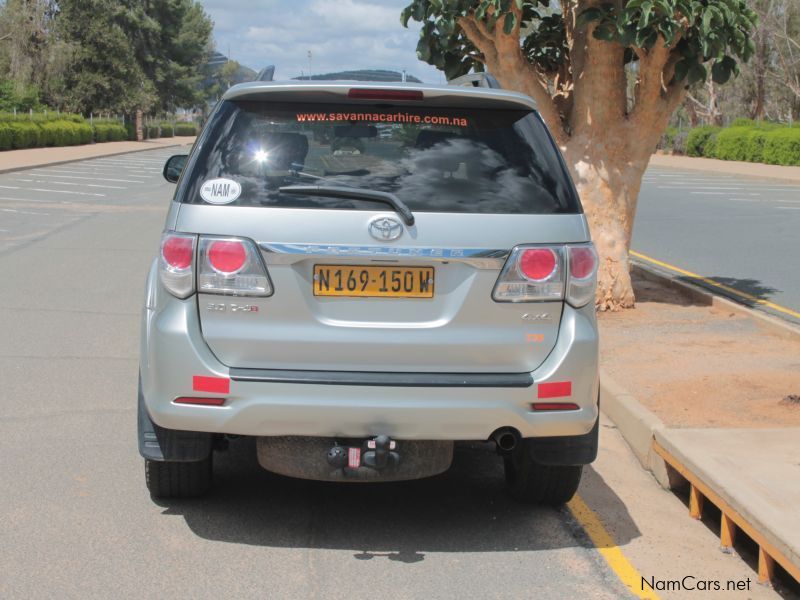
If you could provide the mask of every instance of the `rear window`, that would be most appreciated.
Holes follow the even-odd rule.
[[[343,186],[394,193],[415,212],[542,214],[581,212],[576,195],[555,147],[541,120],[531,110],[453,109],[355,105],[312,105],[225,101],[209,123],[202,143],[180,193],[184,203],[296,208],[376,210],[386,206],[369,200],[320,197],[281,192],[282,186],[303,185]]]

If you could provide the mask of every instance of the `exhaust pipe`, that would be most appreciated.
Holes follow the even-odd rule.
[[[510,453],[516,448],[518,441],[518,434],[510,428],[503,428],[492,434],[492,439],[495,443],[499,452],[504,453]]]

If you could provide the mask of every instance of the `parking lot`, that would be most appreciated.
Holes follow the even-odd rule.
[[[215,491],[203,500],[153,503],[146,492],[142,462],[136,450],[136,392],[139,318],[145,274],[157,247],[172,188],[160,175],[164,159],[178,150],[163,149],[0,174],[0,354],[3,379],[0,419],[0,476],[5,484],[0,514],[3,544],[0,553],[0,596],[25,598],[109,596],[149,598],[196,596],[246,597],[615,598],[641,594],[641,578],[674,579],[687,575],[724,581],[754,579],[754,571],[739,558],[712,551],[718,539],[705,524],[687,519],[685,505],[644,472],[610,422],[603,421],[600,458],[586,471],[577,502],[562,511],[515,504],[505,493],[501,460],[486,443],[461,445],[453,468],[442,476],[404,484],[342,485],[293,480],[266,473],[256,465],[251,439],[234,440],[229,451],[217,455]],[[742,598],[776,598],[775,593],[754,583]],[[694,597],[690,591],[668,597]]]
[[[645,175],[640,196],[632,244],[632,249],[641,255],[708,278],[741,294],[736,299],[752,305],[764,301],[773,305],[760,308],[786,320],[800,322],[800,279],[797,275],[797,232],[800,227],[800,184],[778,180],[652,166]],[[718,286],[716,292],[731,293]]]

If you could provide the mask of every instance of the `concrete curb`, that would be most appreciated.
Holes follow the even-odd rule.
[[[671,478],[665,462],[653,449],[653,441],[657,432],[664,431],[666,427],[659,417],[643,406],[637,399],[618,384],[606,373],[601,370],[600,376],[601,384],[601,410],[612,420],[623,437],[644,469],[651,472],[660,485],[670,490],[674,482]]]
[[[95,156],[88,156],[63,160],[59,160],[29,165],[7,168],[0,168],[0,174],[10,173],[43,167],[60,165],[89,160],[117,156],[167,148],[172,148],[186,145],[185,141],[177,141],[174,143],[160,145],[153,147],[144,148],[99,154]]]
[[[638,274],[645,279],[661,284],[682,294],[696,303],[735,313],[752,319],[759,328],[774,335],[789,339],[795,339],[800,338],[800,328],[788,322],[781,319],[746,306],[736,300],[719,294],[695,282],[687,281],[679,276],[669,274],[635,259],[631,259],[632,271]]]

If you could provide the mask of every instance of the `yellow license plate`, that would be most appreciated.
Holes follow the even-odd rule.
[[[313,292],[315,296],[380,297],[433,298],[434,290],[434,267],[428,267],[337,265],[314,265]]]

